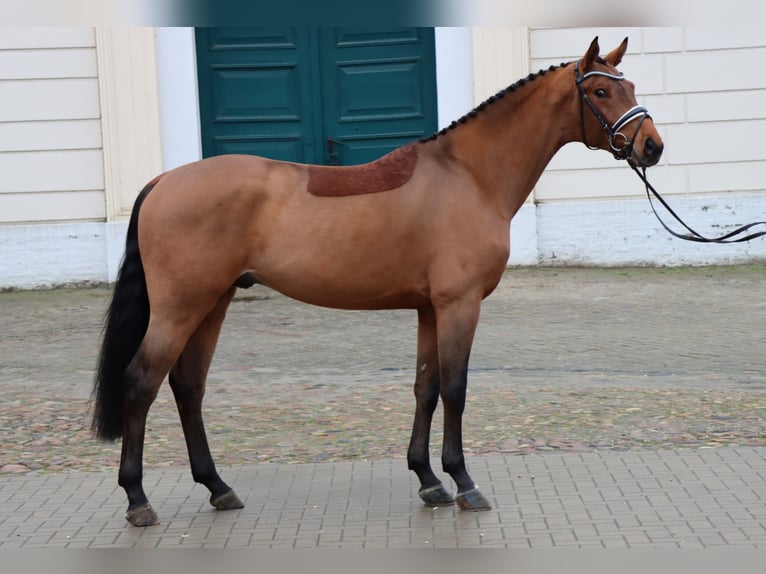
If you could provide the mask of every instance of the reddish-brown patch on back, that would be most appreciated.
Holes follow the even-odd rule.
[[[308,171],[309,175],[307,189],[312,195],[329,197],[346,196],[383,192],[400,187],[409,181],[417,163],[418,149],[416,144],[411,144],[395,150],[375,161],[365,164],[353,166],[309,166]]]

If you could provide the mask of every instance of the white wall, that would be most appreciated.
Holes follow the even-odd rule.
[[[164,171],[198,160],[202,157],[195,43],[194,28],[156,28],[161,130]]]
[[[0,190],[0,288],[31,288],[70,283],[113,281],[123,251],[126,223],[134,198],[142,186],[161,170],[154,39],[151,28],[3,28],[0,34]]]
[[[48,222],[67,220],[99,220],[105,216],[103,167],[99,93],[94,31],[90,28],[4,28],[0,34],[0,175],[0,223]]]
[[[436,69],[438,108],[438,128],[442,129],[472,109],[474,105],[473,93],[474,89],[472,36],[470,28],[435,28]]]

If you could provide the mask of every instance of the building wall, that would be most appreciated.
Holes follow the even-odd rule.
[[[158,172],[200,157],[194,37],[192,29],[108,28],[4,28],[0,33],[0,243],[0,288],[29,288],[61,284],[113,281],[121,258],[128,215],[139,188]],[[667,144],[661,165],[649,170],[650,177],[682,215],[703,232],[719,233],[739,224],[764,218],[766,211],[766,153],[758,138],[766,122],[766,33],[703,29],[583,29],[467,28],[436,30],[439,125],[444,126],[493,93],[533,70],[581,56],[594,35],[599,35],[604,53],[628,35],[632,43],[621,69],[637,84],[639,100],[649,108]],[[750,262],[766,260],[766,240],[728,247],[690,244],[671,238],[653,218],[639,181],[625,165],[576,143],[566,146],[555,158],[511,226],[511,264],[666,265]]]
[[[0,33],[0,174],[0,288],[35,288],[63,284],[113,281],[122,255],[127,220],[133,200],[144,183],[161,171],[161,161],[154,30],[137,28],[1,28]]]
[[[662,28],[658,29],[611,29],[599,38],[604,52],[613,47],[625,36],[630,36],[630,46],[621,68],[627,77],[636,83],[638,100],[648,107],[665,140],[666,150],[661,166],[662,176],[668,195],[764,192],[766,185],[766,147],[757,144],[766,122],[766,69],[762,64],[766,59],[766,32],[759,37],[743,37],[735,30]],[[550,166],[536,193],[536,199],[541,202],[558,200],[637,197],[642,195],[641,188],[627,183],[621,176],[624,170],[606,154],[591,154],[579,144],[563,151]],[[584,39],[599,32],[595,29],[577,31],[531,30],[531,64],[534,69],[577,57],[583,52]],[[588,175],[582,168],[596,169],[595,175]]]
[[[94,30],[86,28],[10,28],[0,32],[0,171],[0,224],[14,223],[72,221],[99,221],[105,217],[105,202],[98,74]]]
[[[582,56],[591,38],[598,35],[603,54],[617,46],[624,36],[630,37],[629,50],[620,68],[636,85],[637,99],[649,109],[667,146],[661,163],[647,172],[651,180],[683,217],[703,234],[717,235],[745,223],[766,219],[766,148],[759,143],[766,121],[766,33],[720,28],[623,28],[606,29],[530,29],[529,34],[530,68],[535,70]],[[656,221],[649,208],[643,185],[624,162],[616,162],[609,154],[587,150],[582,144],[568,144],[553,160],[535,189],[538,259],[541,263],[628,264],[684,264],[733,263],[766,259],[766,240],[733,246],[717,246],[694,244],[670,237]]]

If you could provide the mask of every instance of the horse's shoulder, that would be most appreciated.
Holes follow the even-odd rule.
[[[410,144],[397,149],[370,163],[353,166],[309,166],[307,189],[311,194],[318,196],[345,196],[383,192],[398,188],[407,183],[411,177],[418,159],[418,144]]]

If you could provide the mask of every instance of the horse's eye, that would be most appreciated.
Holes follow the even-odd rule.
[[[604,89],[603,88],[599,88],[595,90],[595,96],[602,99],[607,97],[608,96],[608,92]]]

